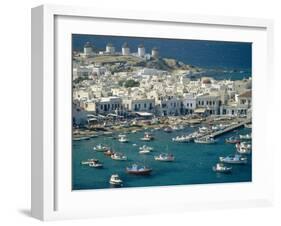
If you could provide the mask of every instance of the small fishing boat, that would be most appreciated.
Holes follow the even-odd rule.
[[[112,150],[108,150],[104,152],[104,155],[109,156],[113,155],[115,152]]]
[[[218,141],[213,138],[209,137],[205,137],[203,138],[197,138],[193,141],[196,143],[203,144],[213,144],[217,142]]]
[[[174,130],[170,127],[167,127],[162,130],[167,133],[170,133]]]
[[[187,136],[181,135],[183,136],[178,136],[174,138],[172,138],[172,141],[182,143],[187,143],[191,141],[192,141],[193,138],[192,137],[188,135]]]
[[[95,146],[94,145],[93,150],[94,150],[98,152],[104,152],[108,150],[109,148],[109,147],[99,144]]]
[[[131,133],[137,133],[137,130],[132,130]]]
[[[126,167],[126,172],[130,174],[139,175],[149,175],[152,171],[152,169],[146,166],[141,166],[137,164],[134,164],[130,167]]]
[[[145,150],[141,150],[140,149],[139,154],[148,154],[152,151],[148,150],[147,150],[143,149]]]
[[[244,140],[248,140],[252,139],[252,138],[251,134],[248,134],[244,135],[239,135],[240,139]]]
[[[153,149],[154,148],[146,145],[144,145],[140,147],[139,150],[147,150],[152,151]]]
[[[236,144],[241,142],[242,141],[238,138],[234,137],[230,137],[230,138],[225,139],[225,142],[231,144]]]
[[[234,156],[220,157],[219,158],[220,161],[224,163],[233,164],[246,164],[247,162],[247,157],[245,157],[239,154],[235,154]]]
[[[145,133],[143,138],[140,139],[143,141],[152,141],[154,138],[151,133]]]
[[[119,161],[126,161],[127,160],[127,156],[121,153],[113,153],[115,154],[111,155],[111,159]]]
[[[101,168],[104,166],[99,162],[94,161],[94,162],[89,163],[89,167],[96,168]]]
[[[119,137],[118,141],[122,143],[126,143],[129,142],[129,141],[126,135],[119,135]]]
[[[86,140],[90,140],[91,137],[87,136],[83,136],[79,137],[73,137],[73,141],[79,141]]]
[[[121,186],[123,182],[120,178],[118,174],[114,174],[112,175],[111,176],[109,182],[111,185],[116,185]]]
[[[95,162],[99,162],[99,160],[97,159],[86,159],[88,160],[81,161],[81,165],[89,165],[91,163]]]
[[[214,167],[213,165],[213,170],[214,172],[223,173],[230,173],[232,168],[233,167],[228,167],[226,166],[222,163],[217,163]]]
[[[251,152],[251,144],[244,142],[240,143],[242,144],[236,144],[236,148],[238,153],[241,154],[250,154]]]
[[[171,162],[175,160],[175,159],[174,155],[173,155],[169,153],[161,153],[160,155],[156,156],[154,156],[154,158],[156,161]]]

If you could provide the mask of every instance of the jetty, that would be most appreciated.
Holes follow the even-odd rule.
[[[216,137],[232,131],[241,127],[245,125],[246,124],[252,123],[251,122],[251,118],[249,118],[237,123],[238,124],[234,124],[229,126],[224,129],[205,134],[201,137],[199,138],[204,138],[211,137],[215,138]]]

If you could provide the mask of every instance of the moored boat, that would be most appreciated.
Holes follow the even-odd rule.
[[[108,150],[109,148],[109,147],[99,144],[95,146],[94,145],[93,150],[94,150],[98,152],[104,152]]]
[[[245,157],[239,154],[235,154],[234,156],[220,157],[219,158],[220,161],[224,163],[233,164],[246,164],[247,162],[247,157]]]
[[[126,143],[129,142],[129,141],[126,135],[119,135],[119,137],[118,141],[122,143]]]
[[[182,143],[187,143],[191,141],[192,141],[193,138],[191,136],[187,135],[186,136],[182,135],[183,136],[178,136],[174,138],[172,138],[172,141]]]
[[[214,167],[213,165],[213,170],[214,172],[223,173],[230,173],[232,168],[233,167],[228,167],[226,166],[222,163],[217,163]]]
[[[126,167],[126,172],[130,174],[139,175],[149,175],[152,171],[152,169],[146,166],[141,166],[137,164],[134,164],[130,167]]]
[[[195,144],[196,143],[203,144],[213,144],[217,142],[218,141],[211,137],[205,137],[203,138],[198,138],[194,139]]]
[[[154,158],[156,161],[171,162],[175,160],[175,158],[173,154],[167,153],[161,153],[160,155],[156,156],[154,156]]]
[[[90,163],[89,162],[89,167],[96,168],[102,168],[103,167],[102,162],[101,164],[98,160],[97,162],[95,161]]]
[[[114,174],[112,175],[111,176],[109,182],[111,185],[116,185],[121,186],[123,182],[120,178],[118,174]]]
[[[140,139],[143,141],[152,141],[154,138],[151,133],[145,133],[143,138]]]
[[[248,134],[244,135],[239,135],[240,139],[244,140],[248,140],[252,139],[252,138],[251,134]]]
[[[241,142],[241,140],[235,137],[231,137],[224,140],[226,141],[224,142],[232,144],[236,144]]]
[[[167,127],[162,130],[167,133],[170,133],[174,130],[170,127]]]
[[[104,152],[104,155],[109,156],[113,155],[115,152],[112,150],[108,150]]]
[[[99,162],[99,160],[97,159],[86,159],[88,160],[81,161],[81,165],[89,165],[91,163],[95,162]]]
[[[116,154],[115,152],[112,156],[111,154],[111,159],[119,161],[126,161],[127,160],[127,156],[121,153],[116,152]]]

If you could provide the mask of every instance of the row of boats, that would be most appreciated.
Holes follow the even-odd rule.
[[[247,164],[248,160],[247,156],[244,155],[246,154],[250,154],[252,146],[249,140],[251,140],[251,134],[246,134],[244,135],[239,135],[239,137],[231,137],[226,139],[225,142],[230,144],[234,144],[236,148],[236,152],[234,155],[230,156],[223,157],[219,157],[220,162],[213,166],[213,171],[223,173],[230,173],[232,169],[233,168],[224,164],[237,164],[235,165]]]

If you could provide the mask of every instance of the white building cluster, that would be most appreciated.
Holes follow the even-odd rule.
[[[157,116],[166,116],[189,115],[197,114],[202,116],[215,115],[238,116],[250,116],[252,103],[251,88],[252,83],[251,78],[236,81],[230,80],[216,80],[210,77],[203,77],[196,80],[192,80],[182,73],[176,73],[170,74],[169,72],[152,68],[147,68],[139,67],[137,70],[128,72],[126,71],[111,73],[110,69],[105,66],[90,64],[85,64],[85,62],[77,62],[73,64],[73,77],[85,76],[85,74],[90,77],[95,73],[96,78],[80,81],[73,89],[73,102],[75,107],[75,111],[81,115],[81,110],[87,114],[107,116],[109,114],[124,116],[134,113],[142,112]],[[129,46],[125,43],[122,47],[122,55],[130,54]],[[115,47],[111,44],[106,47],[106,52],[115,53]],[[140,45],[137,53],[142,56],[145,52],[144,46]],[[84,53],[90,54],[92,52],[88,49],[92,46],[86,43]],[[138,85],[135,86],[123,86],[128,81],[132,81]]]

